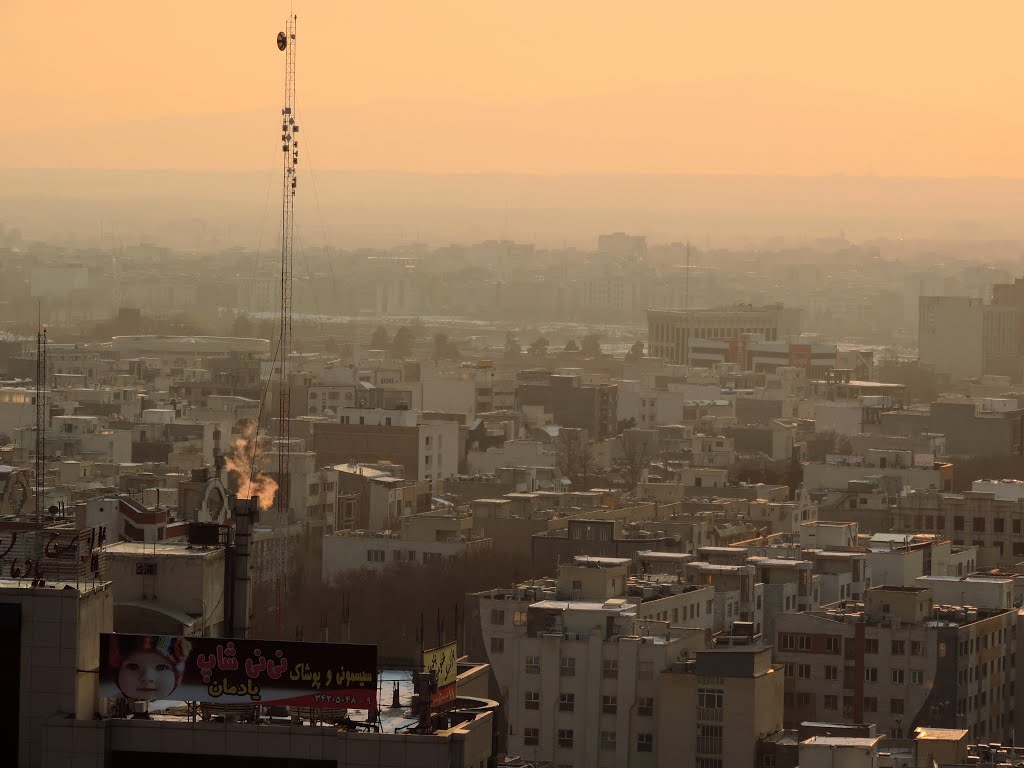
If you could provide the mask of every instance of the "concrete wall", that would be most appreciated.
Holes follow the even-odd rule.
[[[94,713],[98,678],[95,672],[99,658],[99,633],[111,631],[113,626],[113,598],[108,585],[102,583],[82,593],[72,585],[65,589],[63,584],[42,588],[31,588],[27,582],[0,581],[0,602],[21,605],[21,638],[20,721],[5,726],[19,742],[18,768],[34,768],[43,765],[45,737],[43,732],[45,721],[54,716],[70,716],[82,719],[91,718]]]

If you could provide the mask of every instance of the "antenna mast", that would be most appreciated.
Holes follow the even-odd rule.
[[[276,581],[276,615],[278,639],[284,636],[284,611],[286,602],[288,575],[288,533],[290,502],[289,454],[290,450],[290,360],[292,340],[292,287],[294,220],[294,201],[297,182],[295,169],[298,161],[298,143],[295,137],[300,128],[295,122],[296,61],[295,45],[297,16],[293,14],[288,18],[285,31],[278,34],[277,41],[278,48],[285,53],[285,90],[281,124],[281,136],[283,156],[281,233],[280,312],[279,324],[280,332],[278,351],[280,377],[279,394],[279,411],[277,519],[274,546]]]
[[[41,568],[43,534],[41,529],[43,521],[46,462],[45,454],[46,448],[45,430],[46,425],[46,355],[47,331],[46,326],[40,325],[37,334],[36,384],[35,399],[35,472],[34,504],[35,521],[39,528],[36,532],[36,543],[34,555],[34,565],[37,572]]]

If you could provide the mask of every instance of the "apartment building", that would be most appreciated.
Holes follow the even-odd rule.
[[[998,498],[992,493],[970,491],[959,494],[943,494],[927,491],[904,493],[898,500],[893,513],[893,530],[898,531],[933,531],[951,539],[954,544],[977,547],[979,568],[1011,568],[1024,558],[1024,498]]]
[[[366,531],[362,530],[340,530],[323,537],[322,580],[328,584],[344,572],[358,570],[382,570],[393,564],[405,563],[420,564],[450,559],[489,550],[492,544],[491,540],[473,531],[472,516],[466,514],[422,513],[401,518],[399,530]]]
[[[544,413],[551,415],[555,424],[564,427],[586,430],[591,440],[603,440],[616,434],[618,410],[618,387],[613,384],[585,384],[578,375],[560,375],[547,372],[532,371],[521,375],[516,395],[517,407],[521,409],[532,406],[543,409]]]
[[[810,490],[835,490],[848,488],[849,482],[877,476],[899,478],[902,486],[921,490],[952,491],[954,464],[936,460],[932,454],[915,454],[909,450],[870,449],[859,455],[830,455],[825,462],[804,464],[804,487]]]
[[[403,466],[405,478],[429,481],[435,492],[441,491],[444,479],[457,474],[459,463],[459,424],[454,421],[426,419],[419,411],[400,409],[376,409],[342,408],[337,413],[338,422],[318,422],[310,424],[312,446],[321,465],[356,464],[373,464],[387,460]]]
[[[1009,375],[1015,379],[1019,378],[1019,364],[1016,359],[1017,351],[1017,319],[1015,306],[986,305],[981,299],[962,296],[921,296],[919,307],[919,355],[921,363],[955,380],[979,377],[986,374]]]
[[[969,728],[975,739],[1006,740],[1013,731],[1016,696],[1014,661],[1019,636],[1017,611],[933,604],[933,592],[923,587],[878,586],[867,590],[864,601],[846,601],[789,617],[776,630],[776,659],[786,665],[785,720],[788,728],[804,721],[877,724],[880,731],[898,738],[913,732],[914,727]]]
[[[758,334],[766,341],[775,341],[784,339],[799,332],[799,310],[785,308],[780,304],[759,307],[740,305],[730,307],[684,310],[651,310],[647,311],[650,356],[662,358],[672,365],[692,365],[690,339],[722,340],[737,340],[744,334]]]
[[[677,584],[675,580],[630,579],[627,575],[628,560],[611,558],[579,558],[559,570],[558,578],[507,590],[496,590],[471,596],[508,713],[508,752],[534,760],[547,760],[556,765],[589,766],[666,766],[679,764],[676,736],[679,709],[667,699],[686,695],[689,687],[679,682],[670,686],[661,679],[679,667],[681,660],[704,648],[709,624],[710,589]],[[666,699],[660,698],[663,690],[672,692]]]

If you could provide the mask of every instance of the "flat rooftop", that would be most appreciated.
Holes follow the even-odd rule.
[[[0,590],[37,590],[41,592],[61,592],[65,590],[74,590],[83,595],[104,590],[111,583],[108,581],[91,581],[71,582],[67,581],[47,582],[41,587],[33,586],[30,579],[18,579],[0,578]]]
[[[203,558],[222,551],[222,547],[213,546],[209,547],[190,546],[184,543],[162,542],[155,543],[135,542],[115,542],[104,547],[103,551],[110,554],[152,557],[190,557]]]

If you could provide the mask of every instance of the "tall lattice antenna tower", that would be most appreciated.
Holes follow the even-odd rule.
[[[36,532],[36,538],[34,554],[34,566],[37,571],[41,568],[41,563],[43,552],[43,536],[41,528],[43,522],[46,462],[46,438],[47,360],[46,356],[47,330],[46,326],[40,325],[37,334],[37,348],[35,394],[35,424],[34,505],[35,521],[39,528]]]
[[[283,156],[281,232],[280,276],[279,363],[278,468],[277,516],[274,549],[276,577],[276,618],[279,639],[284,637],[284,616],[287,599],[288,573],[288,525],[290,521],[290,478],[289,465],[290,443],[290,362],[292,338],[292,296],[294,217],[294,203],[297,184],[298,142],[296,136],[300,127],[295,121],[296,74],[296,15],[288,17],[285,31],[278,34],[277,46],[285,55],[285,85],[284,104],[281,115],[281,137]]]

